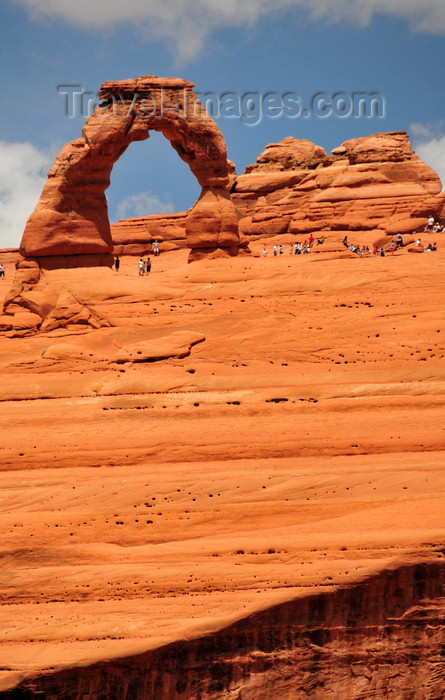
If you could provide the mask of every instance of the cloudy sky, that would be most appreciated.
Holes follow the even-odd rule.
[[[268,144],[289,136],[307,138],[329,151],[347,139],[384,131],[407,130],[417,153],[439,172],[445,184],[445,96],[443,76],[445,61],[445,0],[303,0],[74,0],[2,0],[0,7],[0,51],[2,74],[0,109],[0,247],[18,246],[25,222],[38,200],[47,172],[62,145],[80,136],[88,105],[102,82],[147,74],[182,77],[195,83],[198,92],[212,94],[221,113],[216,119],[227,141],[228,153],[240,174]],[[193,204],[200,191],[191,173],[162,136],[154,132],[147,142],[132,144],[113,169],[111,186],[107,192],[111,222],[123,217],[187,209]],[[373,104],[362,99],[360,109],[357,94],[373,96]]]

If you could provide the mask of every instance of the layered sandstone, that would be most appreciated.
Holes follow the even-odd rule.
[[[304,235],[318,231],[368,231],[376,239],[399,233],[410,233],[414,230],[422,230],[431,214],[437,219],[445,218],[445,198],[441,191],[441,182],[436,173],[422,162],[412,150],[406,132],[390,132],[346,141],[328,156],[322,148],[302,139],[285,138],[281,142],[268,145],[255,164],[250,166],[237,178],[232,197],[237,207],[244,215],[240,223],[240,230],[249,236],[280,234]]]

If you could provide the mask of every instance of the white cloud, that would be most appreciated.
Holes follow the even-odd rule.
[[[146,216],[153,214],[160,214],[171,213],[176,210],[170,196],[163,200],[150,192],[143,192],[137,194],[131,195],[119,202],[116,208],[117,219]]]
[[[435,170],[439,176],[442,182],[442,186],[445,182],[445,136],[436,138],[433,138],[427,141],[416,143],[415,142],[413,147],[416,153],[424,162]]]
[[[428,165],[436,171],[442,182],[443,187],[445,183],[445,120],[439,120],[435,122],[425,123],[410,123],[409,132],[412,137],[412,147],[416,154]]]
[[[430,139],[434,136],[434,131],[429,124],[425,124],[418,122],[410,123],[409,132],[414,141],[425,141]]]
[[[52,164],[53,159],[48,152],[41,151],[30,143],[20,143],[8,142],[0,140],[0,248],[15,247],[19,245],[26,222],[37,202],[46,179],[47,173]]]
[[[56,18],[86,29],[112,28],[124,23],[134,24],[146,37],[156,37],[176,45],[180,58],[188,59],[198,54],[207,36],[217,27],[240,26],[250,26],[262,17],[285,10],[303,9],[313,21],[324,20],[337,22],[345,20],[363,26],[367,25],[377,13],[408,20],[413,30],[437,34],[445,33],[445,4],[443,0],[391,0],[243,0],[162,0],[97,0],[28,0],[14,0],[30,11],[33,18]]]
[[[420,31],[430,33],[445,33],[445,5],[443,0],[422,0],[421,4],[418,0],[334,0],[301,0],[295,0],[295,4],[302,4],[308,9],[314,19],[324,18],[336,21],[347,19],[362,26],[367,26],[376,14],[385,15],[407,20],[414,31]]]

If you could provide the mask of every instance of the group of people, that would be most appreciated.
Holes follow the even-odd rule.
[[[147,257],[147,261],[140,257],[138,264],[138,268],[139,276],[144,276],[149,274],[151,270],[151,261],[150,257]]]
[[[444,232],[445,230],[445,224],[443,224],[439,221],[435,221],[434,216],[430,215],[424,229],[424,232],[431,233],[431,232],[436,233]]]
[[[400,234],[398,236],[400,235],[400,240],[398,237],[390,242],[387,252],[383,246],[378,246],[374,245],[372,249],[367,245],[358,245],[349,243],[347,234],[343,239],[342,242],[345,248],[351,252],[365,257],[378,256],[384,257],[387,253],[391,256],[397,248],[403,246],[403,240]]]
[[[383,257],[387,255],[392,256],[397,249],[404,247],[403,235],[399,232],[390,242],[387,246],[378,246],[374,245],[372,249],[367,245],[358,245],[350,243],[346,234],[342,241],[343,246],[351,252],[363,256],[379,256]],[[301,243],[297,242],[290,244],[289,254],[308,254],[312,249],[316,240],[316,245],[322,245],[325,241],[324,235],[316,239],[311,232],[308,238]],[[445,231],[445,225],[439,221],[435,221],[434,217],[430,216],[425,227],[425,232],[433,232],[437,233]],[[273,245],[273,256],[284,255],[284,249],[282,244],[278,245]],[[437,243],[433,242],[423,246],[424,251],[437,251]],[[418,248],[423,245],[420,238],[416,238],[415,244]],[[262,256],[266,257],[268,252],[265,246],[262,251]],[[417,232],[413,230],[412,235],[417,237]]]
[[[425,251],[437,251],[437,243],[435,242],[431,243],[428,243],[424,248]]]
[[[422,243],[421,238],[417,237],[415,241],[416,247],[423,247],[424,251],[437,251],[437,242],[429,242],[425,245]],[[396,238],[397,243],[396,247],[403,247],[403,238],[401,234],[398,234]],[[412,235],[416,236],[417,232],[413,230]],[[394,243],[391,242],[390,246]]]
[[[138,272],[139,276],[143,276],[149,274],[151,270],[151,260],[149,255],[145,261],[141,256],[138,262]],[[114,262],[115,271],[119,271],[120,267],[120,258],[121,257],[117,256]]]
[[[149,274],[151,270],[151,261],[150,256],[147,256],[147,259],[145,260],[141,257],[138,262],[138,272],[139,276],[144,276]],[[152,243],[152,248],[154,257],[160,256],[160,248],[158,240],[154,240]],[[119,256],[116,256],[114,263],[114,267],[116,271],[119,271],[121,262]]]
[[[295,242],[290,244],[289,255],[295,255],[306,254],[310,253],[315,241],[314,235],[310,234],[309,238],[301,242]],[[283,255],[284,253],[284,249],[282,244],[278,245],[274,244],[272,251],[274,256]],[[322,245],[325,241],[324,237],[319,237],[321,238],[317,238],[317,245]],[[265,246],[262,251],[262,256],[265,257],[267,256],[268,252]]]
[[[6,274],[5,271],[5,266],[3,262],[0,262],[0,279],[5,279]],[[15,269],[17,271],[20,265],[20,260],[16,260],[15,265],[14,263]]]
[[[343,239],[342,244],[351,252],[364,256],[379,256],[383,257],[387,255],[392,256],[397,249],[404,247],[403,235],[400,232],[395,238],[391,240],[387,248],[383,246],[378,246],[374,245],[372,251],[369,246],[365,245],[361,246],[349,243],[347,234]],[[429,243],[424,247],[424,251],[437,251],[437,242]],[[422,246],[421,238],[417,238],[414,243],[418,247]],[[417,235],[415,230],[411,234]]]

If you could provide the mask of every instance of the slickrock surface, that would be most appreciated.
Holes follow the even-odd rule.
[[[160,254],[149,277],[138,277],[137,258],[123,257],[119,273],[102,267],[42,270],[40,292],[58,287],[102,322],[92,329],[85,319],[28,336],[30,320],[0,336],[1,397],[0,592],[0,685],[4,698],[178,700],[221,698],[432,698],[443,698],[444,543],[445,539],[444,402],[445,330],[443,324],[445,249],[438,233],[439,251],[410,254],[410,241],[392,257],[361,258],[343,249],[339,231],[307,255],[289,256],[290,236],[253,242],[251,257],[201,261],[188,266],[186,249]],[[9,261],[0,293],[6,296],[14,272]],[[285,254],[271,257],[271,244],[282,241]],[[373,244],[363,233],[355,242]],[[259,257],[264,244],[269,257]]]

